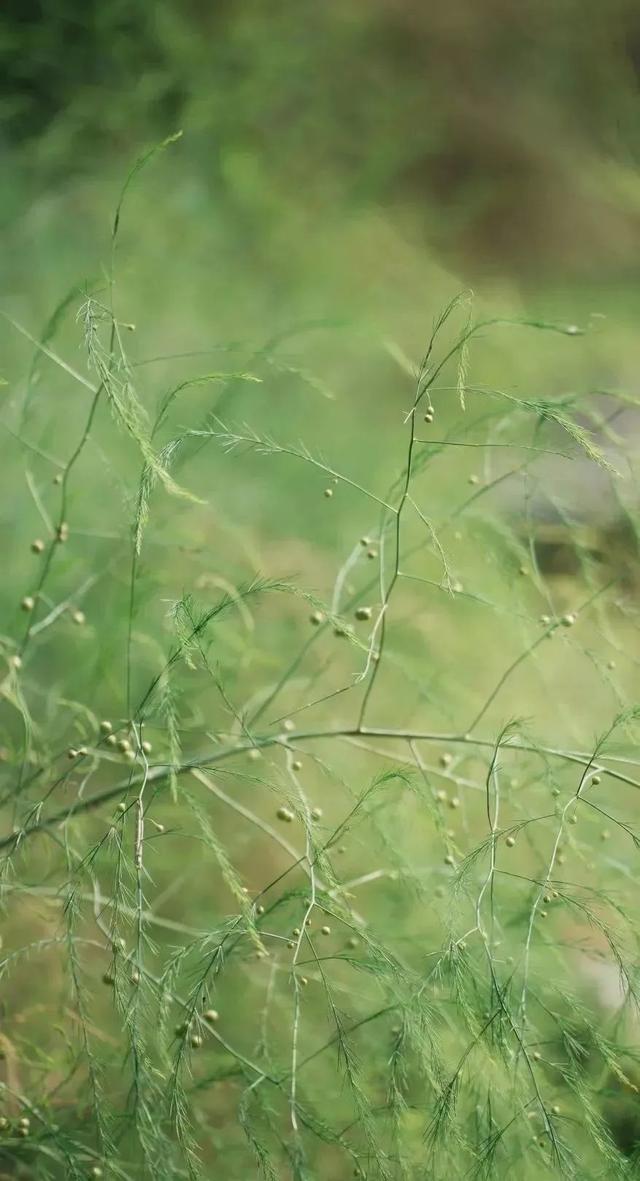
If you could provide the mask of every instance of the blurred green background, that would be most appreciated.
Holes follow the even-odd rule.
[[[573,2],[328,0],[323,4],[236,2],[7,0],[0,15],[0,263],[3,310],[39,338],[60,300],[70,297],[56,326],[55,349],[85,373],[83,328],[74,315],[90,290],[105,299],[113,212],[124,178],[143,148],[182,128],[184,134],[139,175],[127,194],[117,246],[115,300],[120,319],[137,325],[126,340],[145,406],[180,381],[214,370],[256,372],[265,383],[224,387],[218,411],[289,443],[302,438],[353,479],[382,495],[405,461],[403,418],[413,393],[405,362],[420,358],[435,314],[459,291],[473,288],[476,314],[554,319],[586,330],[578,339],[499,329],[484,333],[470,353],[470,381],[537,399],[614,390],[637,396],[640,253],[640,10],[631,0]],[[587,750],[617,710],[637,698],[634,536],[596,538],[606,569],[584,552],[574,571],[547,582],[532,571],[526,538],[507,536],[481,505],[446,534],[446,554],[459,592],[443,599],[439,556],[419,554],[411,571],[432,586],[405,583],[397,596],[387,677],[374,699],[373,721],[462,732],[505,668],[539,632],[539,612],[575,609],[611,576],[624,586],[526,664],[484,719],[491,734],[514,715],[530,718],[539,739]],[[142,691],[168,642],[167,604],[191,588],[204,597],[259,575],[293,578],[327,603],[338,571],[359,536],[375,529],[377,510],[344,485],[327,505],[324,477],[292,459],[248,456],[233,462],[210,443],[178,477],[208,505],[156,498],[142,563],[135,633],[134,695]],[[87,612],[81,630],[66,617],[35,646],[24,672],[34,714],[33,761],[90,738],[95,718],[127,719],[124,686],[129,531],[139,456],[103,410],[69,496],[72,542],[57,566],[54,602],[68,597]],[[482,797],[487,753],[436,750],[428,767],[434,789],[471,787],[462,809],[433,825],[407,800],[348,845],[343,873],[354,879],[371,868],[370,851],[416,886],[411,905],[386,872],[371,888],[363,909],[418,972],[424,947],[439,946],[450,930],[444,851],[463,856],[486,834]],[[27,460],[12,431],[63,459],[82,424],[83,392],[45,361],[23,408],[34,346],[9,326],[1,327],[4,429],[0,542],[9,558],[0,590],[3,656],[11,652],[23,625],[18,606],[34,575],[29,543],[43,528],[38,499],[53,516],[52,464],[40,454]],[[163,801],[163,822],[177,837],[149,848],[160,919],[204,928],[236,905],[217,868],[211,878],[189,810]],[[281,599],[243,628],[235,621],[216,650],[236,701],[245,703],[274,685],[309,635],[308,602]],[[43,1104],[64,1071],[46,1005],[48,988],[69,1003],[63,968],[42,987],[19,963],[8,1003],[22,1082]],[[229,1151],[229,1177],[254,1176],[232,1086],[198,1077],[195,1102],[206,1163]],[[326,635],[264,721],[266,727],[357,674],[360,654]],[[342,777],[354,790],[382,769],[375,751],[347,748],[330,767],[316,751],[305,766],[308,789],[325,807],[327,832],[345,811]],[[619,833],[601,854],[599,816],[566,843],[572,881],[632,890],[627,847]],[[437,456],[419,486],[428,515],[443,527],[471,494],[468,481],[489,471],[463,450]],[[47,934],[53,911],[34,893],[65,878],[49,849],[17,863],[28,888],[7,924],[7,946]],[[179,688],[185,751],[198,754],[230,721],[206,677],[181,670]],[[252,896],[281,869],[281,860],[222,813],[215,821]],[[554,775],[529,764],[514,776],[513,823],[556,806],[551,788],[572,795],[571,768]],[[265,981],[246,957],[221,1000],[248,1054]],[[450,390],[437,397],[437,428],[481,443],[486,436],[484,399],[470,397],[465,417]],[[122,1055],[100,980],[109,957],[86,954],[110,1081],[117,1092]],[[573,913],[557,921],[557,945],[536,960],[543,979],[553,970],[598,1004],[560,946],[587,938]],[[632,1153],[638,1137],[636,1109],[621,1108],[618,1076],[603,1090],[617,1143]],[[346,1007],[359,1016],[374,1004],[377,989],[340,960],[335,984]],[[2,742],[11,757],[22,758],[23,729],[11,685],[5,693]],[[321,1177],[351,1177],[351,1162],[326,1143],[311,1154]],[[211,391],[196,388],[175,412],[178,423],[200,424],[211,404]],[[301,725],[329,725],[353,711],[345,696],[302,715]],[[312,994],[306,1051],[331,1029],[320,1000]],[[233,765],[240,799],[255,806],[254,769],[246,758]],[[517,916],[504,938],[517,958],[524,910],[515,885],[505,908]],[[276,1005],[274,1044],[284,1047],[291,1018],[285,985]],[[77,850],[101,839],[107,811],[78,826]],[[325,1060],[308,1092],[319,1105],[336,1083]],[[541,1161],[515,1160],[522,1177],[558,1176]],[[167,755],[162,718],[150,722],[158,759]],[[266,771],[279,790],[286,777],[278,749]],[[356,593],[372,574],[361,562],[350,573]],[[537,866],[540,848],[527,831],[525,864]],[[453,1060],[465,1036],[449,1029],[444,1039]],[[112,867],[106,856],[95,868],[107,893]],[[273,799],[255,805],[265,823],[273,819]],[[113,781],[109,761],[97,770],[100,787]],[[174,937],[158,930],[159,962]],[[82,930],[95,936],[89,900]],[[580,1100],[563,1098],[579,1121]]]
[[[473,287],[481,308],[567,319],[599,330],[582,374],[591,386],[625,387],[635,381],[635,357],[628,341],[636,315],[640,196],[637,170],[640,19],[632,2],[515,4],[503,2],[421,5],[396,0],[299,6],[291,3],[89,3],[80,11],[72,4],[7,1],[0,18],[0,205],[4,307],[34,330],[73,284],[99,284],[108,255],[109,225],[121,180],[143,148],[182,127],[185,136],[131,192],[122,231],[119,278],[129,317],[144,326],[147,343],[176,341],[183,351],[229,340],[262,340],[312,319],[348,325],[348,333],[395,340],[412,357],[418,355],[435,309],[461,288]],[[517,378],[548,383],[554,395],[575,376],[523,355],[519,344],[506,363]],[[350,401],[379,368],[378,358],[361,372],[351,357]],[[328,351],[347,364],[348,346],[332,347]],[[589,316],[608,316],[606,334]],[[384,398],[383,381],[369,389]]]
[[[30,243],[52,236],[66,216],[76,231],[57,260],[65,278],[73,247],[88,264],[102,212],[100,193],[144,144],[184,126],[185,143],[167,166],[173,183],[155,191],[158,223],[144,219],[158,251],[186,255],[192,234],[198,239],[199,281],[213,298],[213,277],[248,268],[258,289],[268,284],[271,300],[300,299],[301,275],[314,277],[314,302],[344,286],[341,308],[375,283],[379,300],[389,279],[414,259],[413,274],[438,260],[464,284],[510,283],[534,291],[543,283],[625,283],[635,277],[639,209],[637,116],[640,22],[631,0],[615,0],[609,5],[455,1],[443,7],[395,0],[301,6],[293,3],[154,3],[73,4],[10,0],[3,6],[0,48],[3,218],[24,271]],[[170,249],[177,222],[188,236],[179,253]]]

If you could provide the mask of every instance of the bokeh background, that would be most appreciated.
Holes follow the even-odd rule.
[[[457,292],[468,292],[461,314],[550,320],[580,328],[575,336],[488,329],[470,350],[470,381],[537,401],[575,396],[604,414],[613,394],[637,399],[640,244],[640,12],[633,2],[329,0],[322,4],[233,2],[6,0],[0,15],[0,269],[3,310],[39,339],[44,332],[71,365],[87,372],[80,304],[107,291],[113,211],[124,179],[144,148],[181,129],[183,136],[151,161],[128,191],[118,238],[115,294],[141,396],[149,409],[168,388],[205,372],[249,370],[264,382],[225,385],[217,412],[288,443],[303,438],[359,483],[382,494],[404,463],[403,419],[414,389],[409,370],[422,354],[433,319]],[[555,635],[513,678],[483,719],[490,736],[514,717],[526,718],[539,742],[588,751],[618,711],[637,700],[636,409],[628,407],[612,448],[630,476],[622,491],[582,463],[559,512],[565,469],[552,461],[544,471],[546,495],[525,510],[520,492],[466,504],[499,470],[493,455],[443,451],[419,484],[428,516],[440,527],[456,597],[441,597],[441,554],[419,554],[397,598],[387,675],[374,696],[372,721],[462,734],[505,669],[539,634],[539,616],[579,612],[571,637]],[[232,461],[210,444],[177,473],[206,504],[158,499],[149,525],[135,625],[134,694],[141,693],[170,642],[166,606],[191,589],[204,598],[260,576],[293,579],[317,600],[330,603],[337,572],[360,536],[376,529],[376,511],[345,485],[327,503],[324,476],[293,459],[247,456]],[[104,411],[69,492],[72,543],[58,564],[52,596],[87,615],[81,628],[66,614],[35,643],[22,683],[36,722],[28,758],[54,763],[63,747],[93,741],[96,718],[127,724],[124,683],[131,511],[140,456]],[[403,796],[390,820],[370,816],[343,856],[344,876],[355,879],[385,865],[359,904],[411,966],[450,935],[450,851],[458,861],[486,836],[483,791],[488,753],[442,749],[429,752],[429,786],[463,800],[435,824]],[[25,624],[18,605],[34,579],[30,541],[54,512],[52,475],[82,423],[82,394],[55,365],[33,362],[33,343],[6,324],[0,328],[3,426],[0,539],[7,561],[0,589],[3,659],[11,654]],[[4,999],[9,1080],[77,1133],[78,1092],[57,1092],[69,1066],[56,1031],[78,1022],[62,955],[43,981],[19,957]],[[158,816],[174,836],[150,845],[159,964],[179,933],[220,921],[237,903],[219,866],[211,870],[190,808],[164,800]],[[309,636],[309,602],[281,599],[229,628],[216,652],[234,700],[253,703],[272,688]],[[567,980],[604,1029],[620,999],[605,940],[569,907],[535,962],[541,979]],[[237,1119],[238,1083],[227,1060],[210,1055],[197,1078],[197,1132],[207,1168],[224,1153],[229,1178],[254,1176],[254,1162]],[[68,869],[37,839],[38,856],[19,858],[4,938],[10,949],[46,937],[60,920],[55,895]],[[627,837],[592,816],[566,844],[567,873],[577,890],[597,882],[633,896]],[[268,728],[352,678],[361,655],[327,632],[261,724]],[[388,753],[351,747],[330,764],[306,750],[306,788],[324,808],[327,831],[345,814],[344,783],[358,787],[385,768]],[[112,1091],[126,1108],[118,1021],[100,983],[110,954],[89,949],[84,962],[94,1035]],[[213,801],[215,828],[253,897],[288,861]],[[185,751],[197,756],[230,720],[206,677],[186,669],[177,686]],[[234,1040],[252,1052],[266,981],[248,955],[219,992]],[[519,823],[575,791],[571,768],[542,774],[534,762],[508,769],[514,797],[505,822]],[[634,1093],[613,1071],[602,1086],[600,1108],[622,1153],[634,1153],[640,1134]],[[435,399],[438,429],[481,444],[493,426],[484,397],[468,397],[466,412],[446,390]],[[233,765],[238,798],[269,824],[286,771],[279,749],[267,763],[272,792],[256,799],[256,771],[246,758]],[[2,743],[8,789],[25,751],[20,699],[11,676],[3,691]],[[346,1009],[361,1016],[377,1001],[376,987],[342,960],[346,929],[336,941],[336,988]],[[308,1149],[319,1178],[354,1175],[334,1142]],[[285,1057],[291,1015],[284,969],[273,1017],[274,1054]],[[305,1051],[332,1032],[322,999],[311,992]],[[74,855],[98,841],[111,813],[101,812],[74,829]],[[198,426],[211,406],[210,390],[196,387],[176,418]],[[514,886],[504,906],[517,917],[503,936],[517,962],[524,902]],[[340,697],[303,714],[299,725],[330,726],[344,717]],[[323,1061],[309,1089],[309,1102],[334,1097],[335,1069]],[[550,1069],[546,1079],[579,1124],[581,1095]],[[551,837],[543,825],[539,846],[528,830],[520,864],[533,872]],[[523,1178],[559,1177],[543,1155],[513,1164]],[[94,939],[91,887],[85,883],[79,930]],[[344,1094],[324,1117],[338,1127],[354,1115]],[[93,784],[104,789],[121,770],[99,757]],[[158,759],[169,755],[161,716],[149,722]],[[354,563],[348,593],[362,594],[372,568]],[[35,1172],[27,1150],[7,1176],[62,1176]],[[466,1036],[452,1022],[444,1038],[453,1061]],[[106,854],[94,869],[108,895],[113,867]],[[589,1046],[584,1077],[608,1070]],[[632,792],[618,804],[631,825],[638,809]],[[422,1142],[417,1115],[407,1134],[411,1147]],[[25,818],[13,800],[6,810],[9,826]],[[567,442],[556,429],[539,440],[555,447]],[[134,1177],[137,1149],[124,1139]],[[555,1027],[544,1034],[559,1056]],[[389,1044],[375,1036],[382,1064]],[[285,923],[300,919],[292,899]],[[49,1003],[61,1006],[53,1031]],[[411,903],[399,884],[411,877]]]
[[[55,261],[63,281],[81,259],[89,261],[114,181],[141,146],[183,126],[188,135],[166,167],[172,183],[157,188],[153,218],[145,217],[142,246],[172,257],[174,267],[189,266],[195,295],[207,295],[219,317],[223,283],[251,272],[255,297],[267,286],[269,307],[295,302],[315,308],[330,297],[331,311],[394,304],[400,283],[407,307],[423,273],[438,262],[464,285],[510,285],[530,293],[590,284],[595,292],[633,284],[638,230],[637,151],[638,19],[633,4],[618,0],[610,5],[473,3],[421,6],[408,2],[328,3],[315,10],[281,2],[267,10],[261,4],[87,4],[81,14],[63,1],[47,4],[9,2],[3,9],[1,98],[3,221],[11,227],[9,265],[31,274],[35,241],[43,270],[43,240],[59,242]],[[60,235],[58,227],[71,217],[75,234]]]

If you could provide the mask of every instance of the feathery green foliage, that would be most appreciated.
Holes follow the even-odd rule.
[[[2,888],[4,915],[0,1162],[6,1176],[37,1177],[325,1179],[632,1178],[638,1162],[619,1124],[626,1099],[640,1087],[635,862],[640,845],[633,605],[619,579],[580,550],[574,579],[553,584],[537,566],[534,494],[541,485],[571,537],[573,522],[552,475],[573,467],[587,489],[595,470],[636,521],[596,408],[576,395],[501,390],[472,381],[485,342],[505,330],[580,350],[583,334],[573,325],[522,317],[475,316],[470,295],[456,297],[437,315],[418,364],[384,340],[371,346],[398,359],[399,402],[386,409],[385,467],[327,458],[326,440],[288,441],[274,410],[284,381],[325,399],[329,384],[282,350],[289,337],[229,349],[229,370],[160,379],[115,312],[117,242],[134,167],[118,201],[106,293],[77,288],[59,304],[40,335],[19,329],[35,349],[6,425],[25,462],[26,486],[45,529],[19,612],[5,623],[0,641],[2,713]],[[260,569],[254,534],[277,537],[265,488],[277,487],[289,464],[298,470],[283,499],[307,498],[310,528],[275,571]],[[38,391],[59,376],[73,387],[73,416],[45,443],[57,410]],[[87,372],[59,355],[55,338],[74,316],[86,350]],[[320,507],[334,518],[331,561],[315,564]],[[505,481],[513,491],[514,510],[499,500]],[[17,567],[29,540],[15,537]],[[372,405],[362,431],[377,429]],[[187,470],[189,491],[171,472]],[[598,708],[579,716],[590,694]]]

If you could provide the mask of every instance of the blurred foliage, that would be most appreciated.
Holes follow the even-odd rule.
[[[367,4],[332,0],[318,6],[283,0],[269,6],[256,2],[203,4],[193,0],[75,5],[67,0],[11,0],[3,6],[0,40],[0,122],[6,138],[57,167],[80,169],[98,153],[138,144],[143,130],[152,139],[176,125],[187,125],[202,169],[226,188],[231,201],[248,190],[265,205],[293,186],[299,199],[318,208],[335,201],[347,210],[368,202],[391,205],[452,261],[486,269],[507,262],[523,273],[561,266],[579,272],[628,267],[630,247],[638,241],[640,193],[632,170],[638,159],[638,71],[640,59],[640,16],[634,0],[576,3],[454,0],[446,5],[420,5],[408,0],[371,0]],[[33,143],[47,129],[47,141]]]

